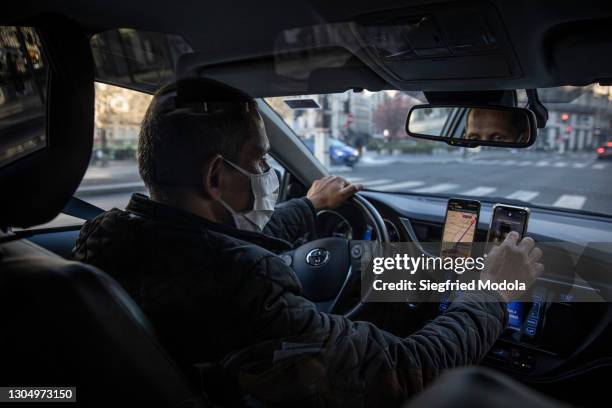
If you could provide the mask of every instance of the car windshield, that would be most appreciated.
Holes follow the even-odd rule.
[[[591,85],[586,87],[564,87],[540,89],[538,94],[548,110],[549,117],[545,128],[539,129],[536,142],[530,148],[514,149],[493,147],[461,148],[438,142],[409,138],[405,130],[406,115],[413,105],[426,103],[423,93],[390,91],[362,92],[267,98],[266,101],[310,148],[311,153],[334,174],[338,174],[371,190],[469,197],[485,201],[513,201],[542,206],[612,215],[612,185],[608,178],[612,163],[605,160],[612,157],[612,98],[609,87]],[[441,130],[447,115],[438,116],[434,112],[420,111],[422,128]],[[290,109],[285,100],[304,98],[313,99],[320,108],[308,109]],[[523,93],[519,92],[519,106],[527,101]],[[352,148],[336,149],[341,141]],[[316,149],[317,142],[322,148]]]

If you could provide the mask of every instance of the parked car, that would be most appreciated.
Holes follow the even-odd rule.
[[[612,157],[612,141],[608,141],[607,143],[602,146],[597,148],[596,150],[598,158],[599,159],[607,159]]]
[[[344,165],[352,167],[358,162],[360,157],[358,150],[335,138],[330,138],[329,142],[330,164],[335,165]],[[314,153],[314,138],[304,140],[305,144],[310,151]]]

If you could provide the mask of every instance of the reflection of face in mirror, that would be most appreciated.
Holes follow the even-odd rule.
[[[489,142],[523,143],[528,141],[528,122],[524,113],[519,111],[512,111],[478,108],[471,108],[468,113],[466,121],[466,128],[463,137],[467,139]]]

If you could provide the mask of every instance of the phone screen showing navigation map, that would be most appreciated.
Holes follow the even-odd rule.
[[[442,239],[441,252],[441,257],[466,257],[471,255],[472,247],[479,216],[480,204],[478,201],[463,200],[450,199],[448,204]]]

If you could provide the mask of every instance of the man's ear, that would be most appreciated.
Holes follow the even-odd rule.
[[[203,182],[204,192],[207,197],[217,201],[221,196],[222,192],[221,185],[222,187],[223,167],[223,158],[219,155],[214,156],[206,162],[203,171]]]

